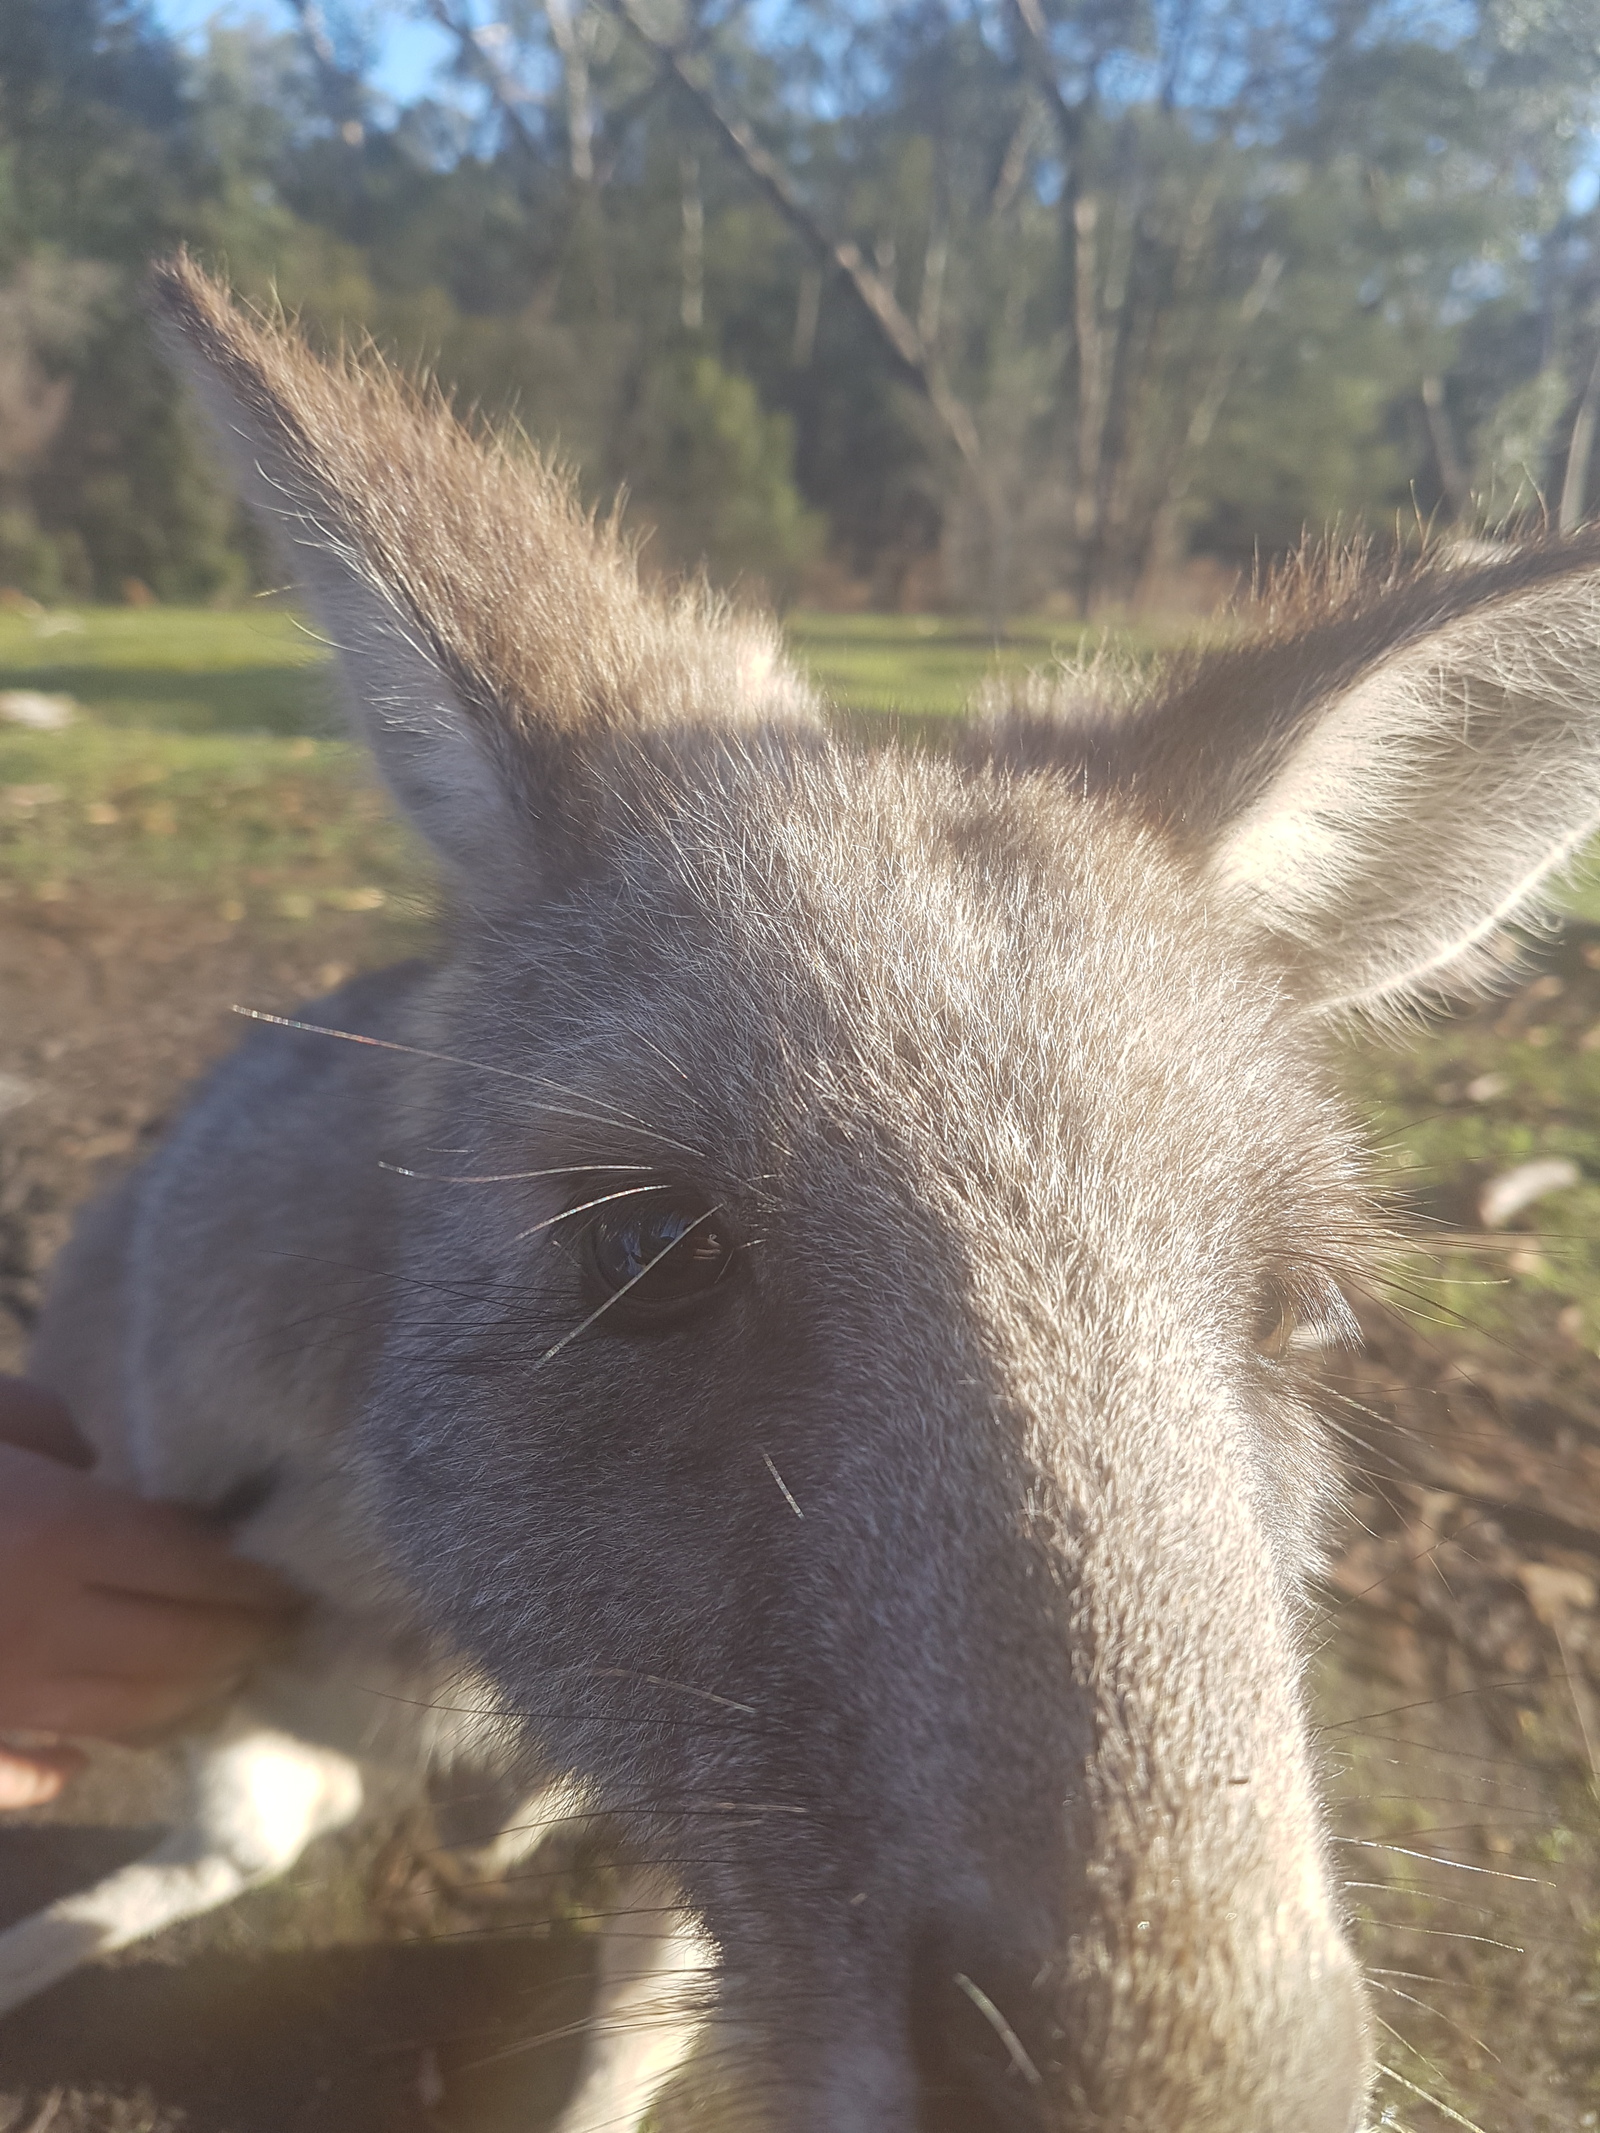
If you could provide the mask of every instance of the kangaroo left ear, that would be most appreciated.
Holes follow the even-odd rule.
[[[1270,626],[1230,647],[1177,662],[1153,699],[1125,714],[1063,720],[1047,742],[1044,720],[1015,719],[1012,754],[1118,795],[1165,824],[1196,852],[1220,900],[1281,951],[1313,1010],[1376,1009],[1473,989],[1498,972],[1485,944],[1503,922],[1536,911],[1550,881],[1600,826],[1600,530],[1571,542],[1534,545],[1482,568],[1425,567],[1376,594],[1303,595],[1292,627]]]
[[[244,311],[182,254],[155,268],[150,291],[159,331],[210,413],[247,499],[277,536],[324,631],[335,647],[348,711],[400,801],[479,907],[520,899],[589,760],[658,728],[804,721],[817,715],[813,696],[785,661],[773,627],[733,616],[700,588],[656,599],[641,586],[632,551],[583,507],[569,478],[516,440],[497,443],[468,434],[436,392],[410,384],[373,358],[318,360],[283,319]],[[583,836],[582,820],[560,820],[561,830]]]

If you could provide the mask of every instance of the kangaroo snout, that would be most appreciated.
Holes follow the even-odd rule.
[[[1091,1922],[1063,1910],[1048,1932],[1018,1940],[1018,1916],[1038,1918],[1037,1890],[1015,1907],[998,1894],[994,1909],[911,1922],[869,1969],[842,1957],[834,1978],[810,1988],[738,1990],[732,1974],[713,2053],[737,2107],[706,2122],[775,2133],[1140,2133],[1363,2133],[1370,2082],[1368,2019],[1356,1962],[1335,1923],[1285,1900],[1277,1917],[1188,1905]]]
[[[808,2132],[860,2123],[921,2133],[1361,2133],[1372,2075],[1366,1991],[1327,1884],[1310,1794],[1278,1777],[1258,1813],[1237,1804],[1248,1787],[1228,1781],[1234,1800],[1219,1811],[1215,1788],[1176,1771],[1159,1741],[1130,1757],[1126,1740],[1029,1793],[1018,1781],[1019,1743],[997,1735],[989,1742],[990,1793],[982,1816],[941,1820],[925,1850],[892,1810],[867,1845],[879,1875],[867,1891],[836,1898],[838,1953],[824,1984],[779,1984],[770,1933],[752,1946],[727,1937],[727,2003],[758,2067],[783,2070],[789,2100],[771,2124]],[[838,2060],[835,2046],[870,2009],[870,2043]],[[847,2103],[844,2089],[870,2065],[873,2080]],[[816,2019],[804,2014],[808,1991],[817,1993]],[[745,2015],[776,2004],[775,2020]]]
[[[1361,2133],[1371,2076],[1364,1994],[1352,1954],[1339,1933],[1307,1920],[1291,1946],[1235,1933],[1236,1918],[1186,1916],[1128,1921],[1129,1944],[1118,1954],[1105,1942],[1066,1937],[1054,1956],[1002,1952],[997,1936],[958,1928],[927,1939],[914,1973],[911,2030],[918,2133]]]

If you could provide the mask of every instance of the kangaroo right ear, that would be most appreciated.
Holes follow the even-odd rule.
[[[1600,529],[1571,540],[1529,544],[1467,568],[1427,563],[1374,588],[1357,570],[1313,569],[1267,595],[1254,628],[1212,650],[1175,661],[1151,694],[1108,716],[1024,698],[996,737],[1013,761],[1052,770],[1114,794],[1174,832],[1201,861],[1209,894],[1282,956],[1306,1005],[1321,1012],[1388,1007],[1476,989],[1500,973],[1483,946],[1503,923],[1536,914],[1548,883],[1600,826]]]
[[[574,770],[616,735],[665,724],[747,724],[814,716],[812,695],[786,665],[771,627],[732,616],[699,587],[659,600],[642,592],[632,552],[579,505],[571,480],[524,445],[471,437],[435,390],[407,383],[372,357],[318,360],[283,319],[245,314],[182,253],[155,269],[151,289],[159,333],[214,420],[247,500],[276,533],[323,629],[336,648],[349,711],[400,802],[478,904],[514,894],[539,848],[530,827],[559,814],[575,787]]]
[[[1219,896],[1281,947],[1318,1011],[1378,1010],[1478,989],[1502,972],[1484,946],[1504,923],[1537,916],[1549,884],[1600,826],[1600,541],[1593,533],[1572,542],[1535,543],[1477,567],[1422,568],[1375,596],[1357,594],[1304,627],[1271,632],[1258,653],[1201,663],[1171,701],[1168,718],[1189,728],[1192,749],[1219,751],[1209,768],[1191,756],[1190,796],[1207,793],[1194,822],[1210,847],[1208,872]]]

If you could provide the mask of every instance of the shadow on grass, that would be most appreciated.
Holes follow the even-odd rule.
[[[0,2122],[26,2127],[47,2110],[52,2133],[102,2133],[107,2125],[137,2125],[143,2133],[402,2133],[536,2133],[556,2115],[577,2076],[579,2041],[559,2033],[583,2021],[594,1977],[590,1937],[561,1928],[246,1955],[212,1952],[188,1966],[138,1959],[80,1972],[0,2024]]]
[[[852,652],[877,651],[902,659],[958,651],[969,652],[981,657],[1016,648],[1047,655],[1053,640],[1050,635],[1033,630],[996,635],[984,628],[949,628],[927,633],[911,632],[902,624],[846,630],[815,626],[796,632],[796,641],[804,651],[817,647],[834,647]],[[1062,642],[1071,642],[1083,633],[1081,627],[1065,626],[1057,634]]]
[[[879,709],[844,706],[831,709],[828,720],[832,730],[855,745],[871,748],[899,745],[939,752],[949,749],[966,728],[962,717],[950,713]]]
[[[323,735],[339,730],[330,683],[317,668],[301,663],[242,665],[206,670],[152,666],[86,664],[45,667],[0,665],[0,691],[17,689],[73,696],[104,724],[185,733],[261,733],[284,736]]]

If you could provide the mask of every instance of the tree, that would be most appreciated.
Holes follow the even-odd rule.
[[[138,0],[14,0],[0,15],[0,259],[9,408],[0,418],[9,433],[0,575],[26,590],[115,596],[134,577],[171,596],[207,595],[242,577],[235,507],[213,472],[144,329],[138,293],[145,258],[193,230],[209,186],[193,150],[178,57]]]
[[[794,583],[822,518],[834,560],[884,602],[940,596],[989,612],[1061,598],[1083,610],[1151,594],[1196,545],[1235,561],[1294,546],[1306,525],[1475,517],[1540,498],[1570,524],[1600,486],[1600,303],[1595,220],[1564,199],[1600,82],[1593,0],[1344,0],[1320,9],[1238,0],[776,0],[291,0],[285,33],[219,29],[198,59],[174,52],[136,0],[16,0],[0,17],[0,285],[14,292],[0,335],[0,575],[111,592],[130,574],[175,594],[226,590],[251,566],[235,517],[137,323],[140,262],[181,235],[219,256],[247,291],[282,296],[325,339],[363,331],[572,458],[597,503],[625,484],[661,564]],[[383,22],[404,6],[448,33],[449,65],[404,109],[372,86]],[[51,289],[79,292],[69,324]]]

